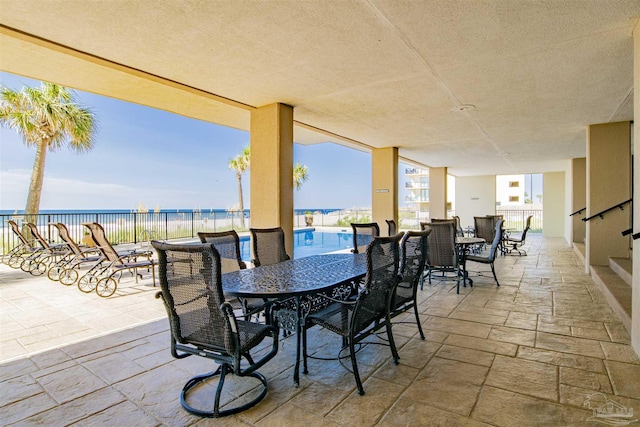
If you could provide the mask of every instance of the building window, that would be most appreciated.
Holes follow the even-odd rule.
[[[509,202],[513,202],[518,203],[519,201],[519,196],[509,196]]]
[[[509,187],[512,188],[518,188],[519,186],[519,181],[509,181]]]

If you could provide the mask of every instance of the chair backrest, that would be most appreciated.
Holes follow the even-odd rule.
[[[83,256],[82,251],[77,243],[71,238],[70,234],[66,225],[62,223],[49,223],[56,227],[58,231],[60,237],[67,245],[76,256]]]
[[[459,216],[453,216],[452,218],[455,220],[457,237],[458,236],[460,237],[464,237],[464,232],[461,226],[461,221]]]
[[[253,252],[253,261],[255,266],[265,265],[269,265],[291,259],[286,252],[284,230],[280,227],[263,229],[250,228],[251,237]]]
[[[31,246],[27,239],[25,237],[20,230],[20,229],[16,222],[12,220],[9,220],[8,223],[13,231],[19,239],[23,245],[29,247]]]
[[[106,234],[103,227],[99,223],[93,222],[91,223],[84,223],[82,224],[90,230],[91,236],[102,256],[106,258],[109,262],[116,262],[123,263],[120,257],[106,237]]]
[[[492,242],[488,258],[489,261],[493,262],[495,259],[498,247],[502,238],[503,232],[502,228],[503,220],[499,219],[496,223],[494,233],[494,238]]]
[[[495,232],[494,234],[495,227],[494,220],[493,216],[486,216],[484,217],[474,217],[474,225],[475,229],[476,237],[483,238],[487,243],[493,241]]]
[[[43,238],[35,224],[30,222],[26,222],[25,224],[26,224],[30,231],[32,235],[40,245],[43,249],[50,249],[50,246],[47,241]]]
[[[429,248],[427,261],[429,266],[436,267],[454,267],[458,264],[455,243],[456,235],[454,221],[442,221],[440,222],[433,222],[423,225],[423,230],[432,230],[428,236],[428,246]]]
[[[229,230],[231,231],[215,232],[198,232],[198,237],[202,243],[212,243],[218,252],[220,257],[222,274],[246,268],[246,264],[241,260],[240,242],[239,237],[235,230]]]
[[[398,282],[399,260],[399,245],[403,232],[393,236],[385,237],[375,237],[366,249],[366,260],[367,270],[364,282],[364,286],[360,291],[352,320],[351,331],[362,331],[372,323],[385,315],[390,303],[392,292]]]
[[[224,353],[233,354],[237,343],[234,339],[230,321],[220,308],[225,301],[222,289],[220,257],[213,244],[182,245],[151,241],[152,246],[157,250],[161,293],[169,319],[172,338],[179,343],[184,344],[204,345]]]
[[[521,242],[524,243],[525,241],[526,235],[530,228],[531,222],[533,216],[531,215],[527,216],[526,225],[522,233],[521,238]]]
[[[380,235],[378,223],[351,223],[352,230],[353,236],[353,246],[352,253],[361,253],[365,251],[367,247],[374,239]]]
[[[392,236],[396,234],[397,234],[397,226],[396,221],[392,219],[393,220],[385,220],[388,226],[388,236]]]
[[[406,286],[400,286],[396,287],[396,307],[409,299],[413,299],[426,264],[428,255],[428,237],[431,232],[431,229],[420,231],[409,231],[404,234],[400,243],[400,263],[399,272],[401,283]]]

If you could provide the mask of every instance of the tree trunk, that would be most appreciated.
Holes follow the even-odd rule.
[[[25,210],[25,221],[30,222],[37,223],[37,216],[39,212],[39,208],[42,189],[46,157],[48,144],[48,140],[42,139],[38,144],[31,177],[28,195]],[[27,236],[31,242],[32,237],[29,229],[23,226],[23,231],[26,228],[26,238]]]
[[[243,195],[241,177],[241,173],[237,172],[238,187],[239,203],[240,216],[241,224],[241,228],[243,229],[245,228],[244,213]]]

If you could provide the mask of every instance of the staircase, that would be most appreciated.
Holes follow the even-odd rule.
[[[632,280],[632,260],[629,258],[609,258],[609,266],[591,266],[590,269],[592,278],[613,310],[622,322],[629,333],[631,333]]]

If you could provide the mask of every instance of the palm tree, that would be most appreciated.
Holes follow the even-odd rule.
[[[239,208],[241,212],[241,227],[245,228],[244,217],[244,212],[243,195],[241,178],[243,173],[247,171],[250,167],[250,145],[243,148],[242,153],[229,161],[229,168],[235,170],[238,182]],[[303,183],[309,179],[308,167],[297,162],[293,172],[293,179],[296,190],[300,189]]]
[[[293,174],[294,185],[296,190],[300,190],[303,183],[309,179],[308,167],[297,162],[294,169]]]
[[[74,91],[65,87],[43,81],[40,88],[25,87],[20,91],[15,91],[4,86],[0,87],[0,124],[14,129],[20,134],[26,146],[36,146],[36,154],[29,189],[25,211],[26,219],[38,214],[44,176],[45,163],[47,151],[54,151],[66,145],[72,150],[80,153],[91,150],[94,145],[94,134],[97,127],[97,121],[92,111],[79,105],[76,101]]]
[[[250,147],[246,146],[243,150],[241,154],[230,160],[229,164],[229,168],[235,171],[238,183],[239,208],[240,212],[241,223],[241,227],[245,229],[244,214],[243,194],[242,187],[242,174],[248,170],[250,166]]]

